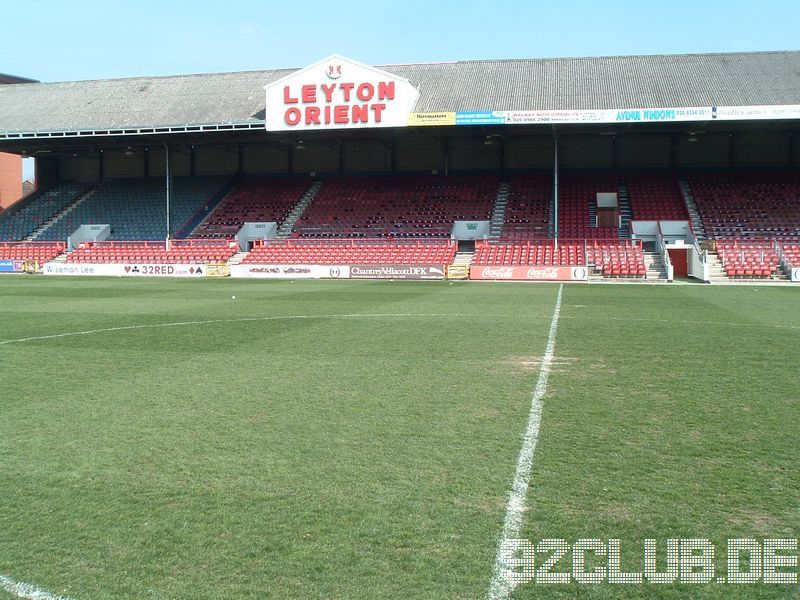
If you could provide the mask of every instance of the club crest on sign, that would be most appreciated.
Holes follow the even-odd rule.
[[[327,66],[326,74],[329,79],[335,80],[340,78],[342,74],[342,68],[341,64],[336,65],[331,64]]]

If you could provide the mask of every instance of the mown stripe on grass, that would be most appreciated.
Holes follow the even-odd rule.
[[[543,397],[547,390],[548,377],[554,356],[555,343],[562,298],[563,283],[559,287],[549,333],[545,353],[540,366],[538,381],[533,392],[528,422],[524,435],[514,478],[508,500],[505,518],[496,556],[493,575],[489,590],[489,599],[500,600],[508,597],[514,588],[512,580],[503,572],[508,569],[504,550],[510,540],[519,538],[530,480],[534,453],[540,429]]]
[[[244,322],[288,320],[319,319],[332,319],[383,318],[450,317],[462,318],[484,316],[479,314],[451,313],[364,313],[360,314],[295,315],[248,317],[229,319],[218,319],[132,325],[96,329],[14,339],[0,340],[0,345],[47,340],[69,337],[82,336],[110,332],[175,327],[212,324],[224,324]]]

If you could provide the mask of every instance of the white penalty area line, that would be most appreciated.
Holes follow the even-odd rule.
[[[89,335],[110,332],[190,326],[194,325],[223,324],[247,322],[293,320],[334,319],[386,318],[440,317],[452,317],[461,318],[481,316],[486,315],[450,313],[363,313],[361,314],[337,314],[269,316],[187,321],[163,323],[122,326],[96,329],[14,339],[0,340],[0,345],[4,345],[27,342]]]
[[[527,427],[524,433],[522,447],[518,458],[516,470],[510,493],[502,532],[498,546],[492,579],[490,584],[488,596],[489,600],[501,600],[509,597],[513,589],[514,585],[509,577],[504,550],[508,540],[517,539],[520,535],[532,468],[534,452],[539,434],[543,404],[542,400],[547,390],[548,376],[553,362],[557,329],[561,306],[563,283],[559,287],[550,327],[545,353],[540,366],[538,380],[532,396],[531,405]]]
[[[31,600],[74,600],[68,597],[54,594],[47,591],[43,590],[32,584],[18,581],[4,575],[0,575],[0,589],[20,598]]]

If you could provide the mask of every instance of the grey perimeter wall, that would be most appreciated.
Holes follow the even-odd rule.
[[[294,146],[253,143],[175,146],[173,150],[173,171],[175,175],[215,175],[241,173],[248,175],[286,175],[413,172],[487,172],[553,168],[553,138],[548,136],[488,137],[477,135],[472,137],[445,139],[420,136],[391,139],[332,142],[305,142],[301,151]],[[561,136],[559,144],[559,162],[562,169],[603,168],[631,168],[800,166],[800,137],[785,132],[715,133],[698,134],[692,142],[686,134]],[[68,156],[59,158],[49,165],[62,180],[97,180],[102,178],[163,176],[165,171],[164,147],[149,148],[111,149],[92,156]]]

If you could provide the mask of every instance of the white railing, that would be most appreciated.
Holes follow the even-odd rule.
[[[657,235],[657,249],[662,258],[666,272],[668,281],[673,281],[674,275],[674,270],[663,236],[660,231]]]

